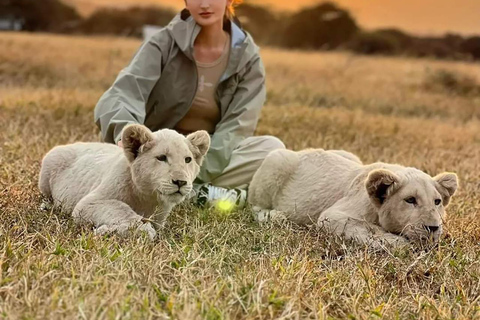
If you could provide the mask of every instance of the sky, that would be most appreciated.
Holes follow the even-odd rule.
[[[338,4],[348,9],[363,28],[370,29],[388,27],[393,27],[423,35],[437,35],[452,32],[468,35],[473,34],[480,34],[480,0],[335,0]],[[134,4],[159,5],[168,6],[178,9],[183,7],[183,0],[63,0],[70,3],[78,5],[81,11],[88,13],[100,5],[127,6]],[[244,0],[253,4],[266,5],[276,10],[298,10],[303,7],[315,5],[320,0]]]

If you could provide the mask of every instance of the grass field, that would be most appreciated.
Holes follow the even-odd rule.
[[[256,134],[273,134],[284,140],[288,148],[297,150],[309,147],[344,149],[355,153],[366,163],[382,161],[417,167],[432,175],[447,170],[457,172],[462,184],[450,207],[444,235],[438,248],[430,251],[404,250],[393,252],[373,253],[351,243],[344,244],[316,230],[288,225],[257,225],[247,210],[228,215],[183,206],[174,211],[167,228],[154,244],[139,238],[96,238],[89,229],[77,227],[66,214],[38,210],[41,200],[37,185],[41,157],[53,146],[78,141],[98,141],[98,132],[93,122],[93,106],[139,46],[139,41],[116,38],[91,38],[30,34],[0,33],[0,315],[6,319],[244,319],[325,319],[329,318],[370,319],[480,319],[480,64],[396,58],[371,58],[339,53],[307,53],[263,49],[262,53],[268,74],[268,99]]]

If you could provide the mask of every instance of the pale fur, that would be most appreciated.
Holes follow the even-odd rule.
[[[254,176],[249,189],[249,201],[253,206],[259,220],[283,218],[302,225],[315,223],[339,236],[376,247],[381,247],[387,244],[395,246],[403,245],[411,241],[421,241],[428,238],[437,241],[442,232],[443,221],[446,207],[457,188],[457,176],[453,173],[443,173],[433,178],[420,170],[399,165],[380,163],[365,165],[353,154],[341,150],[327,151],[320,149],[311,149],[298,152],[286,150],[277,150],[270,153]],[[416,197],[417,205],[405,202],[410,197]],[[440,205],[435,205],[435,199],[440,199]],[[434,233],[430,227],[439,227]]]
[[[133,227],[146,231],[151,239],[156,238],[156,231],[151,222],[159,229],[163,226],[172,208],[183,201],[192,190],[192,184],[198,173],[204,157],[210,145],[210,138],[207,132],[203,131],[194,132],[186,137],[172,130],[164,129],[153,133],[143,125],[128,125],[122,132],[123,149],[115,145],[103,143],[78,143],[54,147],[43,159],[39,181],[39,188],[44,195],[52,198],[55,206],[71,213],[77,223],[94,223],[97,235],[112,232],[124,234]],[[161,155],[167,156],[167,162],[158,160]],[[185,185],[175,184],[174,181],[186,181]],[[192,158],[191,163],[186,163],[188,157]]]

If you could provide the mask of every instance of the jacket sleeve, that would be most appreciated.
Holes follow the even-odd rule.
[[[113,84],[103,95],[98,102],[95,108],[94,113],[95,122],[101,131],[103,141],[107,142],[116,143],[120,140],[122,128],[128,124],[135,123],[143,124],[145,120],[146,110],[146,103],[151,92],[161,75],[162,69],[162,51],[160,47],[160,42],[162,38],[167,36],[166,32],[161,31],[147,41],[143,43],[128,66],[120,72]]]
[[[260,116],[260,113],[266,98],[265,79],[265,72],[263,62],[258,54],[247,68],[239,82],[233,98],[225,114],[217,125],[211,140],[211,145],[200,171],[197,179],[201,182],[210,182],[221,174],[230,162],[231,154],[241,141],[248,137],[253,136],[255,130]]]

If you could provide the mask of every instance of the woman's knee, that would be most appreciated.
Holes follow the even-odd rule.
[[[262,150],[263,151],[272,151],[278,149],[284,149],[286,148],[283,142],[278,138],[274,136],[266,135],[264,136],[256,136],[250,137],[244,140],[241,144],[244,146],[254,146]]]
[[[266,135],[268,136],[260,136],[264,138],[264,142],[266,149],[273,150],[282,149],[286,149],[285,144],[278,138],[274,136],[270,136]]]

